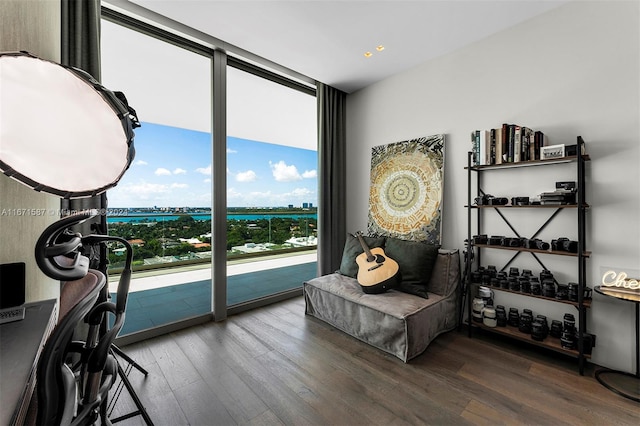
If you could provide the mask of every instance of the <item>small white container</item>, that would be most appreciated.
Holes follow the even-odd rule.
[[[492,328],[497,326],[497,321],[495,308],[492,306],[487,306],[482,310],[483,321],[482,321],[485,326],[490,327]]]

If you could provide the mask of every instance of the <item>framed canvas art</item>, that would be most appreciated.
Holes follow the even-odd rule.
[[[373,147],[372,151],[368,227],[368,235],[387,236],[413,241],[421,241],[439,245],[441,240],[444,157],[444,135],[440,134]]]

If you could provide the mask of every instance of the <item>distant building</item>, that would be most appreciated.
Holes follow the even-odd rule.
[[[287,244],[293,247],[300,247],[317,246],[317,238],[314,236],[310,236],[308,237],[294,237],[289,239],[285,241],[285,244]]]

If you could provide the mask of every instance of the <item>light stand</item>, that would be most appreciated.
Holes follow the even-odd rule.
[[[56,195],[66,200],[102,196],[119,181],[130,165],[135,155],[133,129],[140,126],[135,110],[129,106],[124,94],[108,90],[86,72],[38,58],[26,52],[0,52],[0,172],[37,191]],[[82,246],[100,249],[99,259],[106,275],[105,242],[117,239],[106,235],[72,235],[58,240],[69,226],[98,216],[91,214],[65,218],[46,229],[56,234],[46,241],[39,240],[36,246],[36,260],[42,271],[52,278],[66,280],[84,276],[89,266],[89,259],[76,251]],[[123,271],[118,288],[117,309],[121,309],[123,318],[131,274],[131,246],[123,240],[127,247],[129,264],[127,274]],[[118,373],[131,395],[146,423],[153,424],[122,369],[118,364]],[[147,376],[148,372],[114,346],[110,349]],[[63,254],[76,253],[70,264],[63,260]],[[104,212],[101,218],[100,232],[106,231]],[[106,287],[100,300],[104,302],[110,297]],[[111,332],[101,325],[100,335]]]

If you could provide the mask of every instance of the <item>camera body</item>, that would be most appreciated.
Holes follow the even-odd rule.
[[[481,197],[475,197],[475,204],[478,205],[490,206],[495,205],[504,205],[508,204],[508,199],[504,197],[495,197],[489,194],[486,194]]]
[[[551,241],[551,249],[554,251],[561,251],[573,253],[578,253],[578,242],[570,240],[565,237],[560,237],[562,238],[555,239]]]
[[[529,197],[512,197],[511,200],[511,205],[514,206],[525,206],[530,204],[530,200]]]
[[[523,247],[530,249],[547,250],[548,250],[550,246],[549,243],[543,241],[537,238],[532,238],[534,239],[524,239]]]

